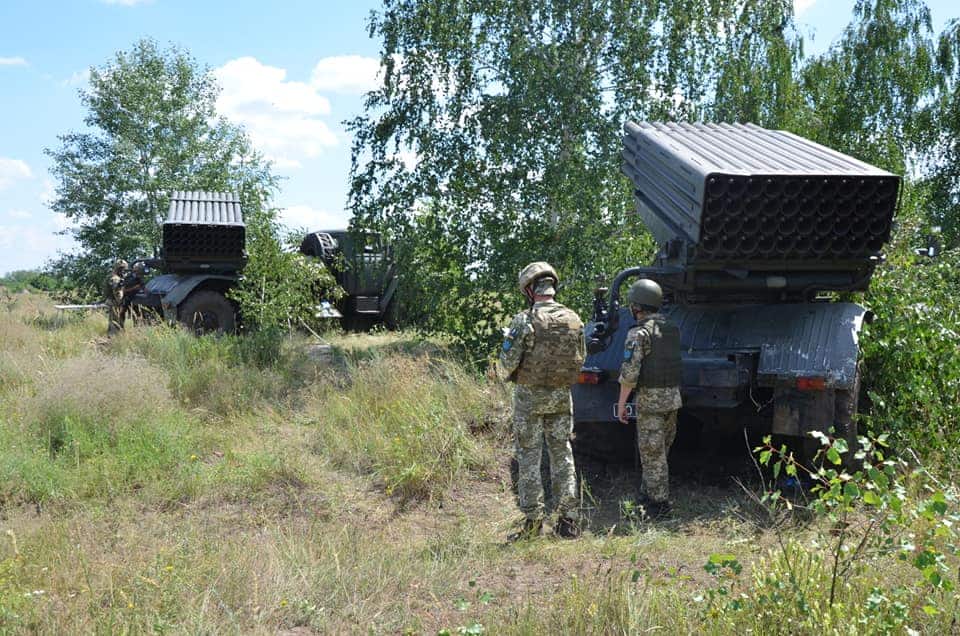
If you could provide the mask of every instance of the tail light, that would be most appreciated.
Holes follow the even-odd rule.
[[[582,384],[594,384],[592,385],[600,384],[604,378],[604,372],[597,370],[582,370],[579,374],[577,383]]]
[[[825,390],[826,386],[825,378],[821,377],[802,377],[798,378],[797,377],[796,388],[801,391],[820,391]]]

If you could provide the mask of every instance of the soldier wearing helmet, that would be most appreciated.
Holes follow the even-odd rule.
[[[627,296],[631,312],[638,323],[627,333],[619,382],[621,387],[618,404],[618,416],[621,423],[628,424],[627,400],[631,392],[635,392],[634,403],[636,419],[638,448],[642,465],[642,479],[639,499],[649,517],[665,515],[670,510],[667,456],[676,434],[677,412],[681,406],[680,383],[681,378],[680,335],[677,327],[659,312],[662,302],[662,290],[656,282],[641,278],[631,286]]]
[[[124,278],[128,265],[124,259],[117,259],[110,273],[105,280],[104,287],[105,304],[107,305],[109,321],[107,335],[110,336],[115,334],[123,328],[123,296]]]
[[[575,382],[584,358],[583,325],[576,313],[554,300],[559,277],[553,267],[545,262],[534,262],[519,273],[519,289],[530,303],[530,308],[516,315],[507,329],[495,369],[495,376],[515,383],[513,433],[519,469],[518,480],[519,505],[525,516],[523,528],[510,539],[530,538],[541,533],[544,514],[544,499],[540,465],[544,441],[549,455],[553,499],[559,515],[553,531],[566,539],[580,536],[574,460],[570,442],[573,426],[570,386]]]

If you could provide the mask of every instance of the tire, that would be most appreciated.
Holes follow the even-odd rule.
[[[190,294],[184,303],[179,307],[178,316],[179,322],[197,335],[228,333],[233,333],[236,328],[236,315],[234,305],[220,293],[209,290],[199,290]]]

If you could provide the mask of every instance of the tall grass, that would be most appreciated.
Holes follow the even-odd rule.
[[[316,369],[297,348],[301,341],[290,341],[275,333],[262,333],[244,337],[233,336],[198,338],[179,328],[156,327],[151,329],[132,330],[110,342],[111,350],[117,353],[131,352],[144,357],[164,370],[170,391],[185,408],[202,410],[207,417],[219,420],[287,399],[311,380]]]
[[[491,395],[489,390],[476,374],[468,371],[460,364],[444,358],[390,356],[356,363],[350,371],[347,386],[329,382],[319,385],[307,407],[307,422],[317,426],[319,451],[333,458],[337,465],[376,475],[389,494],[395,494],[402,499],[435,495],[444,491],[458,478],[471,471],[481,471],[491,465],[489,447],[479,443],[470,428],[481,429],[490,414]]]

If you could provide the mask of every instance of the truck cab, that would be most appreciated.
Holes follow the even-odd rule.
[[[397,272],[391,248],[378,233],[338,229],[309,232],[302,241],[300,248],[301,253],[321,260],[333,274],[336,281],[346,294],[337,305],[345,328],[363,330],[381,322],[390,328],[395,326],[396,301],[395,294],[398,282]]]

